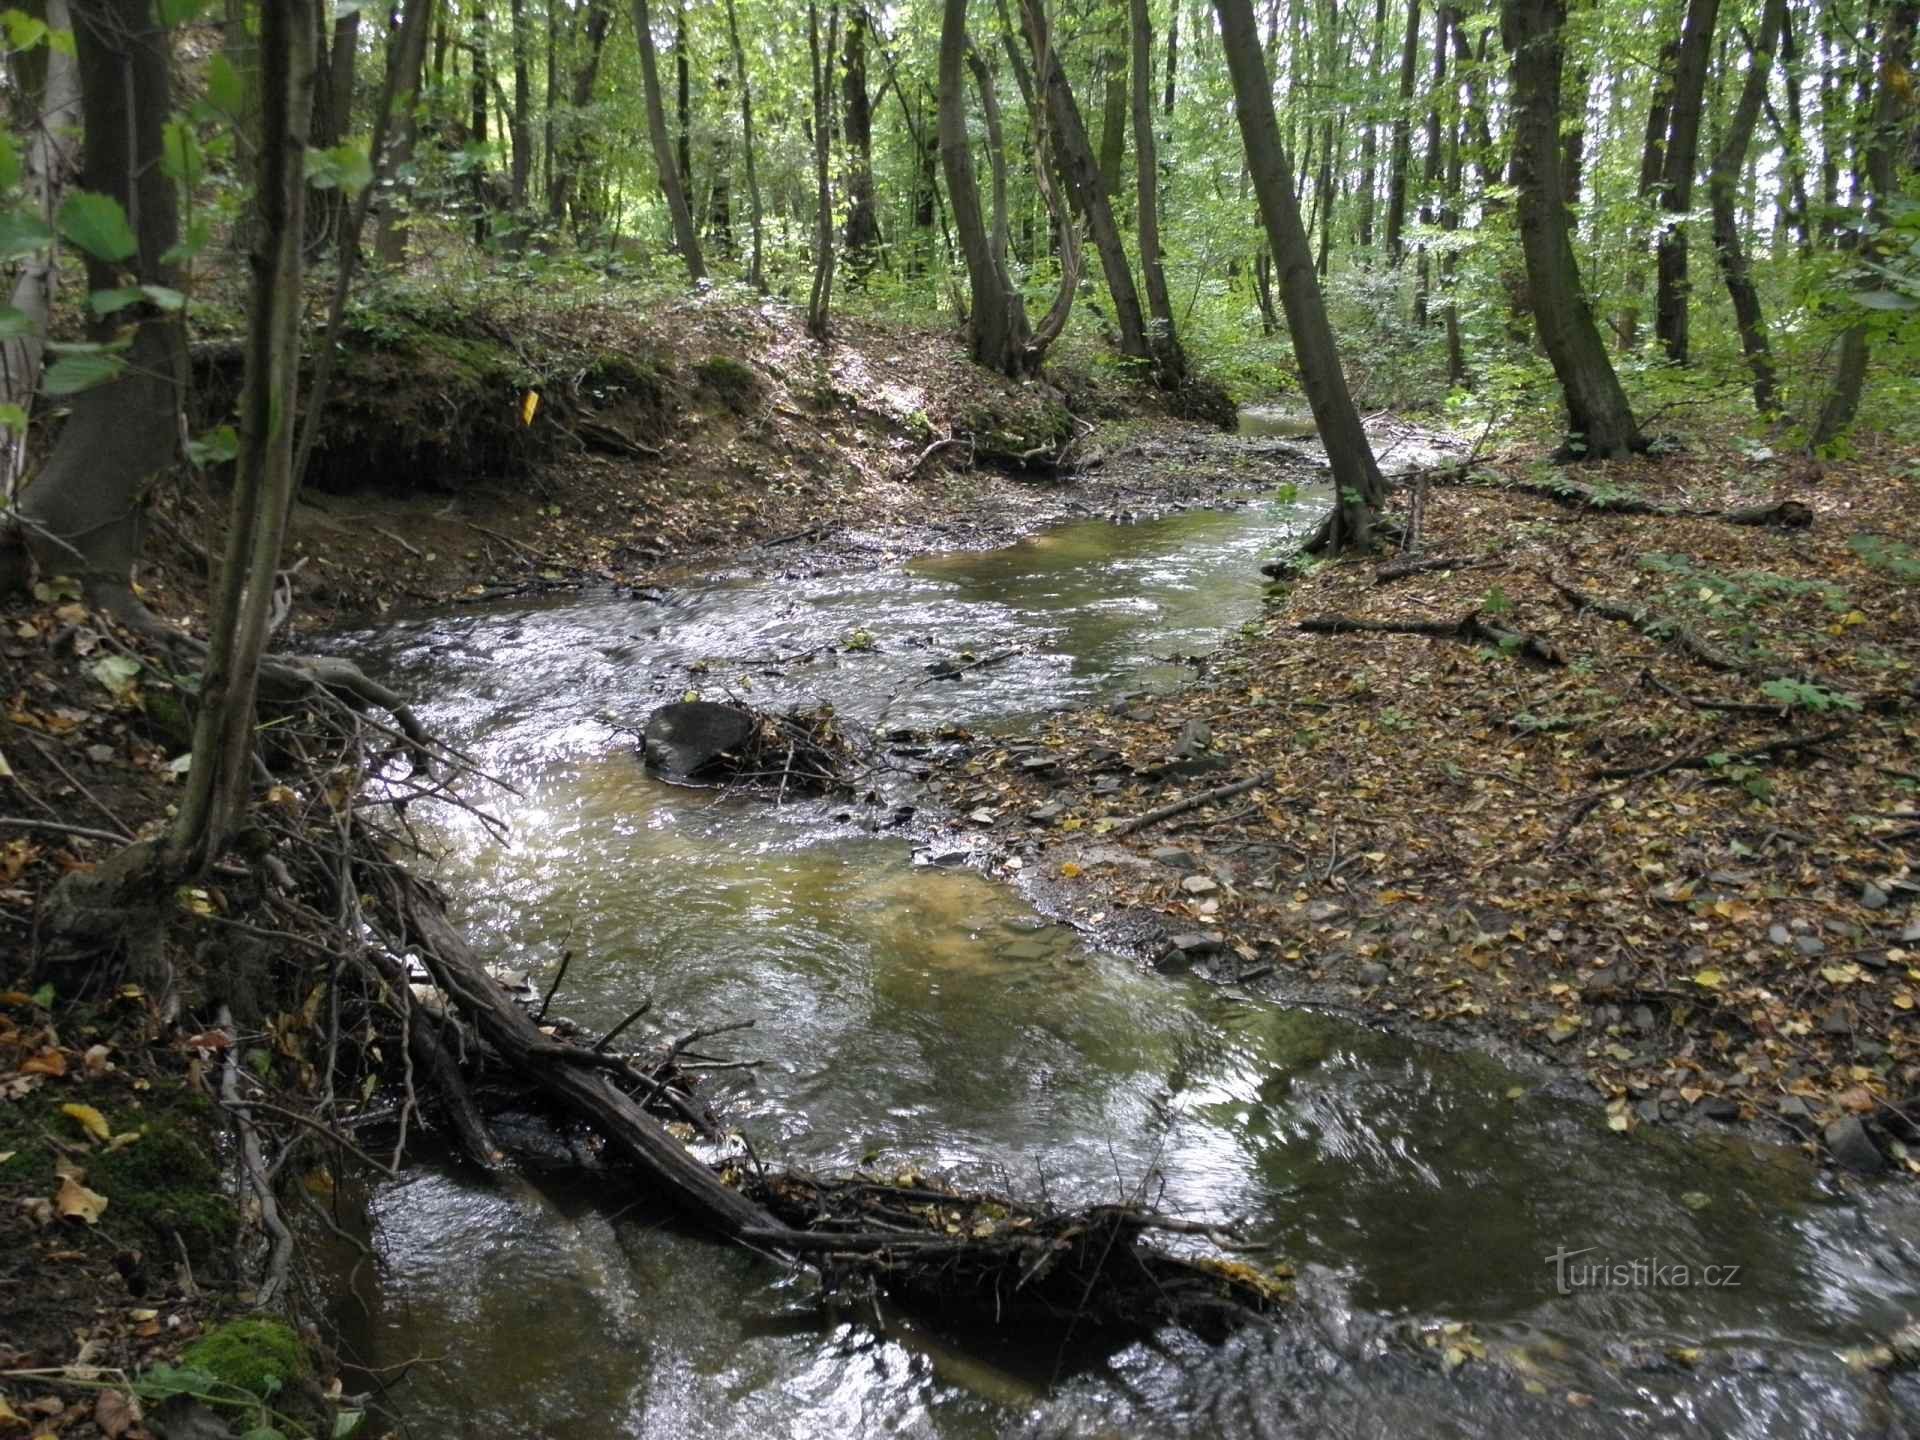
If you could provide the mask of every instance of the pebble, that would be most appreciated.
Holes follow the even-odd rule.
[[[1217,882],[1204,875],[1190,875],[1181,882],[1180,888],[1189,895],[1208,895],[1220,889]]]
[[[1803,955],[1809,957],[1816,957],[1825,953],[1827,949],[1825,941],[1816,936],[1808,935],[1801,935],[1794,938],[1795,948]]]
[[[1365,985],[1374,986],[1386,983],[1392,976],[1388,967],[1377,962],[1368,962],[1359,967],[1358,977]]]
[[[1172,936],[1169,942],[1170,949],[1192,959],[1221,953],[1224,949],[1224,937],[1216,932],[1190,932]]]
[[[1850,1018],[1842,1008],[1836,1007],[1827,1011],[1821,1018],[1820,1027],[1822,1033],[1837,1036],[1851,1035],[1853,1027]]]
[[[1058,821],[1066,812],[1066,805],[1058,802],[1049,802],[1027,812],[1027,818],[1030,822],[1041,825],[1051,825]]]
[[[1886,1168],[1886,1159],[1859,1119],[1851,1116],[1829,1123],[1823,1132],[1826,1145],[1842,1168],[1861,1174],[1878,1174]]]
[[[1190,851],[1179,847],[1163,846],[1149,852],[1149,859],[1157,863],[1178,869],[1191,870],[1197,868],[1198,860]]]
[[[1777,945],[1786,945],[1791,943],[1792,937],[1786,926],[1776,923],[1769,928],[1768,935],[1770,940]]]
[[[1005,959],[1021,961],[1035,961],[1047,958],[1052,952],[1052,947],[1040,941],[1033,940],[1015,942],[1000,947],[999,954]]]
[[[1716,1096],[1705,1099],[1700,1107],[1702,1113],[1706,1118],[1725,1121],[1732,1121],[1740,1119],[1740,1108],[1737,1102],[1725,1096]]]

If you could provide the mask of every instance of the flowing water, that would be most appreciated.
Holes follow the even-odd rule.
[[[942,556],[868,574],[696,585],[657,605],[603,599],[438,616],[340,640],[422,701],[424,719],[523,791],[494,805],[514,829],[507,847],[455,816],[436,833],[463,920],[503,969],[544,982],[565,945],[577,953],[556,1009],[604,1028],[652,995],[660,1034],[751,1017],[757,1027],[706,1043],[766,1064],[731,1081],[729,1112],[765,1152],[815,1166],[917,1167],[1076,1202],[1143,1192],[1178,1213],[1236,1223],[1297,1263],[1301,1301],[1282,1326],[1211,1348],[1174,1333],[1112,1351],[944,1333],[915,1318],[824,1311],[810,1279],[680,1233],[644,1207],[533,1178],[494,1185],[450,1167],[417,1169],[372,1197],[380,1275],[343,1319],[371,1366],[412,1365],[390,1395],[419,1434],[614,1436],[1369,1435],[1848,1435],[1886,1432],[1917,1392],[1849,1372],[1840,1354],[1899,1325],[1920,1289],[1920,1218],[1904,1200],[1839,1194],[1800,1155],[1734,1138],[1609,1132],[1595,1109],[1551,1097],[1485,1058],[1436,1052],[1332,1018],[1149,973],[1035,914],[1014,891],[971,870],[918,864],[912,846],[826,802],[774,805],[663,785],[642,773],[627,726],[690,689],[780,703],[829,701],[859,719],[1014,730],[1048,708],[1178,683],[1184,661],[1259,612],[1258,561],[1314,517],[1308,503],[1182,514],[1137,525],[1072,524],[996,552]],[[1593,1261],[1691,1267],[1601,1288]],[[1019,651],[950,682],[925,679],[930,662]]]

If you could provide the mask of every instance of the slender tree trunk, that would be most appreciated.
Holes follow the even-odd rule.
[[[512,111],[509,120],[510,150],[510,207],[517,214],[525,210],[527,206],[533,154],[530,52],[525,0],[511,0],[510,12],[514,86]]]
[[[1674,75],[1677,64],[1679,42],[1677,37],[1663,47],[1655,75],[1643,141],[1637,191],[1642,216],[1630,231],[1629,243],[1635,259],[1625,282],[1625,299],[1613,324],[1619,351],[1629,353],[1639,344],[1641,314],[1645,290],[1644,251],[1653,214],[1660,204],[1660,188],[1665,168],[1666,141],[1672,115]]]
[[[590,0],[584,26],[585,54],[579,58],[573,74],[569,99],[570,109],[564,128],[565,141],[549,185],[548,208],[550,218],[558,222],[567,215],[582,173],[588,162],[588,125],[584,113],[592,102],[605,43],[611,26],[612,13],[607,0]]]
[[[1419,43],[1420,0],[1408,0],[1406,29],[1400,69],[1399,104],[1393,121],[1388,186],[1388,201],[1384,240],[1389,264],[1396,268],[1403,262],[1407,182],[1411,156],[1410,125]]]
[[[1174,116],[1176,103],[1179,48],[1179,0],[1174,0],[1171,10],[1168,33],[1167,60],[1162,103],[1162,113],[1170,122]]]
[[[685,7],[685,0],[675,0],[674,17],[674,56],[676,80],[676,151],[681,185],[690,194],[693,188],[691,141],[690,58]]]
[[[763,209],[761,192],[757,175],[756,142],[753,115],[751,82],[739,33],[735,0],[725,0],[729,39],[740,97],[745,172],[749,193],[751,236],[751,255],[747,282],[763,294],[767,289],[763,266]]]
[[[1175,389],[1186,379],[1187,362],[1177,335],[1159,242],[1158,168],[1153,124],[1151,67],[1153,52],[1148,0],[1130,0],[1132,69],[1131,98],[1135,148],[1137,225],[1140,255],[1152,327],[1149,339],[1161,387]]]
[[[67,49],[48,46],[40,92],[29,100],[37,114],[23,155],[21,189],[24,201],[50,230],[78,163],[82,105],[76,59]],[[39,385],[52,302],[58,283],[58,248],[49,246],[22,260],[9,301],[20,316],[19,334],[0,343],[0,403],[29,413]],[[20,424],[0,439],[0,496],[11,506],[26,462],[27,427]],[[45,21],[54,30],[72,29],[66,0],[46,0]]]
[[[1720,147],[1711,162],[1708,183],[1716,257],[1732,303],[1743,348],[1752,374],[1756,409],[1765,417],[1778,411],[1775,374],[1765,322],[1736,215],[1739,180],[1773,66],[1775,47],[1786,16],[1787,0],[1766,0],[1758,35],[1754,40],[1743,86]]]
[[[667,124],[647,0],[632,0],[632,16],[639,48],[649,132],[660,185],[668,205],[675,241],[693,283],[706,277],[706,269]]]
[[[844,235],[851,284],[862,283],[877,261],[880,237],[875,201],[872,148],[872,110],[868,92],[866,53],[871,21],[866,4],[856,2],[849,12],[843,53],[842,98],[847,157],[847,216]]]
[[[976,363],[1016,379],[1030,372],[1038,362],[1030,347],[1031,333],[1023,299],[995,258],[982,212],[967,133],[963,71],[968,42],[966,32],[967,0],[943,0],[938,78],[938,126],[939,148],[954,225],[969,277],[971,297],[971,354]]]
[[[1880,264],[1881,233],[1887,224],[1889,202],[1898,196],[1899,155],[1912,139],[1908,126],[1902,124],[1902,105],[1911,105],[1914,30],[1920,9],[1912,0],[1897,0],[1884,22],[1881,63],[1863,138],[1863,166],[1866,186],[1864,215],[1849,242]],[[1863,391],[1869,355],[1869,338],[1866,323],[1855,323],[1843,333],[1832,387],[1813,428],[1809,443],[1816,451],[1828,447],[1853,423]],[[1879,278],[1869,275],[1865,289],[1879,290]]]
[[[824,55],[819,25],[818,0],[808,0],[808,33],[812,83],[816,210],[813,281],[808,311],[807,331],[815,341],[827,339],[833,274],[835,265],[832,194],[829,163],[831,130],[829,115],[833,37],[828,38]]]
[[[1214,0],[1236,101],[1236,112],[1254,186],[1280,280],[1281,297],[1306,393],[1331,467],[1337,499],[1323,541],[1335,550],[1368,546],[1386,489],[1343,373],[1336,344],[1313,269],[1313,257],[1294,197],[1293,177],[1280,138],[1266,63],[1261,51],[1250,0]]]
[[[1538,332],[1563,390],[1568,415],[1571,452],[1592,459],[1621,457],[1643,447],[1636,424],[1587,303],[1572,246],[1561,174],[1560,118],[1565,0],[1502,0],[1502,35],[1512,57],[1513,139],[1520,228],[1532,308]]]
[[[1660,235],[1657,267],[1656,330],[1671,363],[1685,365],[1689,358],[1689,299],[1687,214],[1691,207],[1708,66],[1719,0],[1689,0],[1677,57],[1671,114],[1662,177],[1661,204],[1668,216]]]
[[[1108,35],[1101,59],[1103,88],[1100,144],[1098,155],[1100,172],[1109,196],[1117,198],[1122,194],[1122,172],[1129,107],[1128,96],[1128,67],[1124,30]]]
[[[44,466],[20,494],[20,510],[29,525],[29,543],[43,572],[79,577],[94,604],[125,615],[142,613],[131,589],[131,568],[139,553],[147,482],[174,461],[185,370],[184,340],[178,315],[145,304],[93,323],[91,339],[107,342],[134,320],[134,335],[118,377],[73,396],[69,415]],[[82,184],[119,202],[134,227],[138,249],[123,265],[87,257],[87,289],[110,290],[132,283],[174,286],[177,272],[169,253],[179,239],[176,183],[164,173],[163,130],[172,113],[170,33],[153,22],[150,0],[88,0],[73,13],[84,121]]]
[[[1081,115],[1058,54],[1054,50],[1042,0],[1021,0],[1030,48],[1034,57],[1037,90],[1046,100],[1052,137],[1070,190],[1087,221],[1114,306],[1121,353],[1135,359],[1149,359],[1144,313],[1102,173],[1089,144]]]
[[[324,81],[313,86],[314,105],[310,143],[319,150],[344,142],[351,130],[360,14],[356,8],[339,14],[332,24],[330,45],[324,46],[318,58]],[[349,197],[339,187],[313,193],[305,215],[310,249],[316,252],[338,242],[350,210]],[[317,26],[324,27],[325,18],[317,5],[312,13]]]
[[[1381,100],[1377,78],[1386,43],[1387,0],[1377,0],[1369,52],[1371,74],[1368,81],[1368,105],[1362,139],[1362,164],[1358,198],[1357,241],[1361,250],[1370,252],[1374,243],[1375,213],[1378,183],[1377,163]]]
[[[190,770],[162,858],[164,872],[178,877],[199,873],[224,847],[248,797],[255,740],[254,721],[256,689],[293,487],[293,445],[302,288],[304,169],[314,81],[315,0],[275,0],[261,12],[262,124],[257,192],[259,247],[255,255],[238,457],[226,552],[210,622],[207,663],[202,679]]]
[[[558,44],[558,18],[560,7],[554,0],[548,0],[545,9],[545,78],[543,106],[542,170],[543,188],[549,215],[553,216],[552,200],[558,164],[557,139],[557,109],[559,90]]]
[[[1448,64],[1448,29],[1451,13],[1446,5],[1436,7],[1432,84],[1425,126],[1425,147],[1422,193],[1418,215],[1422,227],[1431,226],[1434,221],[1432,198],[1439,186],[1443,170],[1440,110],[1441,97],[1445,89]],[[1427,245],[1423,242],[1419,248],[1414,308],[1414,323],[1417,329],[1425,329],[1429,321],[1430,258]]]
[[[482,5],[473,10],[473,35],[470,52],[471,68],[469,83],[469,127],[471,144],[483,148],[488,142],[489,61],[486,6]],[[473,207],[473,237],[476,247],[485,246],[491,227],[491,206],[483,167],[476,162],[471,170],[470,189]]]
[[[1810,258],[1813,251],[1813,236],[1807,187],[1806,134],[1802,112],[1800,56],[1791,8],[1782,19],[1779,43],[1779,56],[1787,107],[1787,122],[1783,127],[1769,100],[1764,102],[1778,132],[1787,170],[1791,200],[1790,220],[1798,238],[1802,258]]]
[[[988,153],[990,181],[990,217],[989,242],[995,263],[1004,269],[1008,266],[1010,247],[1007,193],[1007,173],[1004,132],[993,77],[977,47],[969,39],[966,61],[979,95]]]

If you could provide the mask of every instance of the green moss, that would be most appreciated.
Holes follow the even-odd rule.
[[[284,1390],[290,1382],[308,1373],[309,1365],[297,1333],[281,1323],[258,1319],[243,1319],[224,1323],[187,1348],[181,1358],[182,1368],[203,1371],[223,1383],[266,1400]]]
[[[232,1243],[238,1223],[234,1205],[223,1191],[221,1172],[210,1151],[211,1111],[205,1100],[182,1095],[163,1114],[113,1115],[114,1124],[137,1124],[142,1138],[118,1149],[98,1153],[89,1164],[89,1184],[107,1196],[119,1220],[146,1226],[162,1244],[171,1245],[171,1234],[178,1233],[191,1255],[198,1259]]]
[[[758,397],[762,389],[760,377],[749,365],[727,356],[715,355],[699,362],[692,369],[699,388],[735,413],[744,413]]]

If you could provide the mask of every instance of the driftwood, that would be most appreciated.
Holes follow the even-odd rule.
[[[1371,633],[1415,635],[1493,645],[1503,651],[1551,665],[1565,664],[1564,655],[1552,641],[1531,633],[1510,630],[1487,623],[1476,609],[1455,621],[1435,620],[1383,621],[1335,615],[1315,617],[1299,622],[1295,628],[1306,633],[1329,634]]]
[[[1232,797],[1270,783],[1275,777],[1275,770],[1267,770],[1256,776],[1215,787],[1166,804],[1115,825],[1109,833],[1115,836],[1127,835],[1213,802]]]
[[[619,1171],[642,1180],[651,1195],[704,1230],[735,1244],[816,1267],[833,1283],[859,1279],[940,1309],[1002,1324],[1062,1322],[1142,1333],[1173,1322],[1216,1335],[1273,1311],[1290,1294],[1284,1273],[1232,1260],[1176,1256],[1145,1241],[1155,1231],[1190,1233],[1228,1244],[1216,1230],[1120,1204],[1063,1212],[991,1194],[960,1192],[912,1174],[893,1184],[868,1176],[826,1178],[761,1166],[756,1156],[707,1164],[674,1137],[654,1111],[666,1087],[663,1077],[691,1040],[736,1026],[708,1027],[671,1046],[656,1066],[550,1035],[489,975],[421,880],[385,870],[396,922],[448,1002],[473,1061],[496,1061],[512,1074],[521,1101],[531,1098],[600,1136]],[[680,1107],[709,1136],[721,1133],[703,1111],[680,1100]]]

